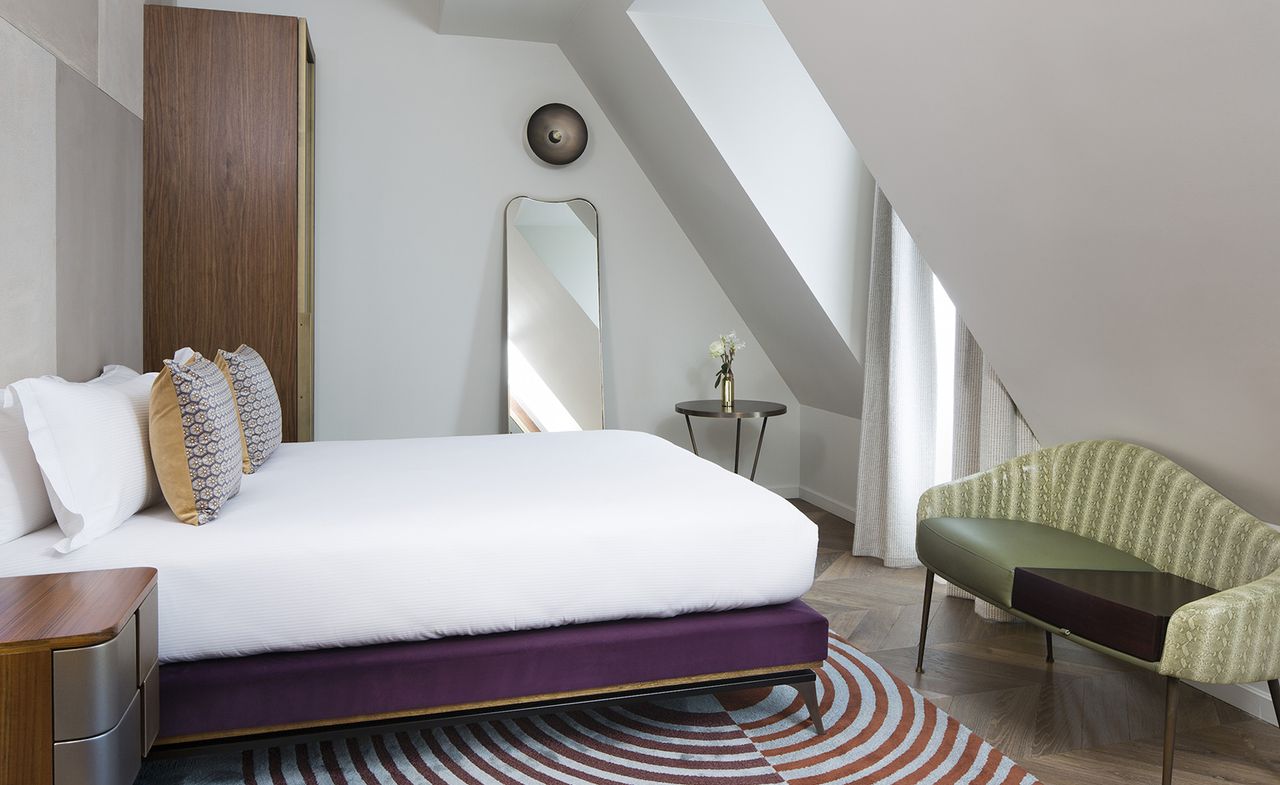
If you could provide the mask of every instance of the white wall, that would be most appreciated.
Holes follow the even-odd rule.
[[[317,52],[316,359],[316,425],[319,438],[366,438],[496,432],[506,430],[501,331],[503,207],[518,193],[552,199],[585,196],[600,210],[601,273],[607,425],[656,432],[684,445],[688,436],[671,407],[677,400],[713,396],[714,367],[704,348],[723,329],[750,332],[559,48],[554,45],[438,35],[427,24],[425,5],[414,0],[201,0],[191,5],[307,16]],[[592,138],[584,158],[561,170],[542,165],[523,147],[524,124],[532,110],[552,100],[578,107],[588,124]],[[759,477],[766,485],[795,491],[798,463],[796,418],[784,417],[771,425]],[[742,395],[794,403],[794,397],[758,346],[741,356],[737,372]],[[732,448],[732,429],[700,423],[700,444],[724,461]]]
[[[856,508],[861,430],[861,420],[808,406],[800,405],[796,411],[800,427],[799,497],[850,521],[854,521]]]

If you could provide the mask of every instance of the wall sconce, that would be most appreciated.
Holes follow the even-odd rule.
[[[527,125],[527,139],[531,149],[537,157],[549,164],[560,166],[566,165],[578,159],[585,150],[588,138],[587,126],[580,113],[565,104],[551,103],[538,108],[531,116]]]

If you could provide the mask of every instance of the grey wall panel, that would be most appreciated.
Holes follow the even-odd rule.
[[[0,0],[0,15],[57,56],[91,79],[96,79],[98,62],[98,0]]]
[[[141,365],[141,267],[142,135],[141,120],[73,70],[59,62],[57,72],[57,373],[75,381],[90,378],[106,363],[121,363],[137,368]]]
[[[141,117],[143,100],[143,0],[100,0],[98,30],[98,83],[101,88],[136,115]]]
[[[55,372],[55,123],[56,59],[9,23],[0,20],[0,239],[0,350],[0,385],[23,377]]]

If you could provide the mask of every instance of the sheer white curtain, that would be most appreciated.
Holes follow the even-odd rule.
[[[1020,455],[1039,449],[1039,443],[962,320],[957,315],[956,326],[954,415],[955,431],[952,451],[953,477],[958,478],[986,470]]]
[[[864,399],[853,554],[877,557],[890,567],[918,566],[915,548],[916,511],[921,492],[938,483],[977,472],[1039,447],[1032,434],[966,326],[961,322],[884,193],[877,190],[874,213]],[[981,602],[978,611],[989,618],[1000,618],[1000,612]]]
[[[955,479],[983,471],[1018,456],[1038,449],[1040,445],[967,327],[957,314],[955,330],[954,438],[952,448],[952,474]],[[988,620],[1013,621],[1014,617],[983,601],[975,600],[975,612]],[[948,584],[947,595],[972,599],[972,595]]]
[[[877,189],[873,221],[873,238],[863,413],[853,553],[880,558],[887,566],[900,567],[919,565],[915,549],[916,508],[920,494],[935,482],[937,395],[933,293],[933,276],[883,192]]]

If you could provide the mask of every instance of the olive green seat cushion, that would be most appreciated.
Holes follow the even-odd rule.
[[[920,560],[927,566],[942,568],[945,578],[992,601],[1010,607],[1015,567],[1142,571],[1158,571],[1155,567],[1130,554],[1088,538],[1046,525],[1018,520],[959,518],[930,518],[920,521],[917,531],[917,548]]]

